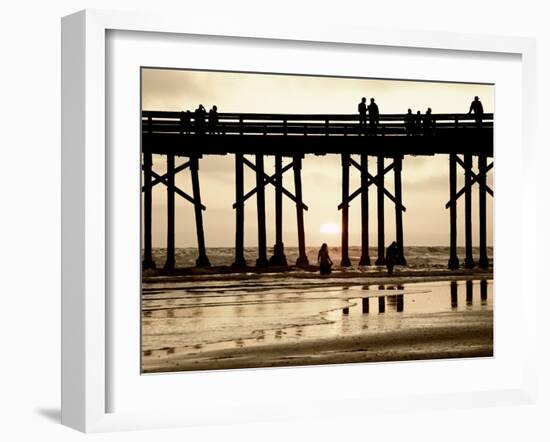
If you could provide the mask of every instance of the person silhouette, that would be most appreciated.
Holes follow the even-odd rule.
[[[387,249],[386,252],[386,264],[387,270],[390,275],[393,274],[393,270],[395,265],[397,261],[399,252],[397,243],[394,240]]]
[[[424,117],[423,121],[423,125],[424,135],[429,135],[433,134],[433,131],[435,126],[432,114],[432,112],[431,108],[428,108]]]
[[[420,111],[417,111],[416,116],[414,123],[414,130],[415,134],[419,135],[421,133],[422,129],[422,116]]]
[[[471,105],[468,114],[472,114],[472,110],[474,113],[475,121],[478,128],[482,128],[483,115],[484,113],[483,106],[478,96],[475,96],[473,102],[472,100]]]
[[[367,111],[366,98],[362,97],[361,101],[358,105],[359,121],[359,125],[360,133],[364,134],[366,130],[367,120]]]
[[[185,134],[189,134],[190,130],[191,118],[191,113],[188,109],[186,112],[182,111],[181,114],[181,132]]]
[[[209,132],[211,135],[217,133],[218,133],[217,128],[218,124],[218,120],[217,107],[215,104],[209,112],[208,122],[209,128]]]
[[[415,117],[412,113],[412,111],[409,107],[407,114],[405,116],[404,121],[405,131],[407,136],[409,136],[413,135],[415,127]]]
[[[333,264],[332,260],[330,259],[328,247],[326,243],[323,243],[318,253],[318,262],[320,266],[320,275],[327,275],[331,273],[331,268]]]
[[[205,121],[206,111],[203,105],[199,103],[199,107],[195,110],[194,114],[195,126],[195,134],[204,134],[205,130]]]
[[[367,108],[369,115],[369,122],[371,133],[372,135],[376,134],[377,129],[379,122],[379,109],[376,103],[375,102],[374,98],[370,98],[370,103]]]

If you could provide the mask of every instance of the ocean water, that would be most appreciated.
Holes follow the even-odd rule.
[[[437,269],[446,269],[449,257],[449,247],[433,246],[412,246],[404,248],[404,254],[407,261],[407,268],[412,270]],[[207,249],[207,254],[212,266],[227,266],[232,264],[234,260],[234,247],[214,247]],[[198,254],[197,248],[175,248],[176,267],[193,267]],[[153,258],[158,266],[162,265],[166,258],[166,248],[153,248]],[[249,265],[254,265],[257,258],[257,249],[253,247],[245,247],[245,259]],[[285,247],[285,253],[288,264],[295,264],[298,254],[298,247]],[[353,265],[357,267],[361,254],[361,248],[357,246],[350,246],[349,255]],[[306,251],[310,264],[316,264],[318,247],[307,247]],[[330,255],[336,267],[340,264],[340,247],[330,247]],[[372,265],[376,259],[377,255],[377,249],[372,247],[369,251]],[[464,247],[458,247],[458,257],[461,262],[464,258]],[[479,257],[479,248],[473,247],[474,261]],[[487,252],[492,263],[493,248],[489,247]],[[268,258],[273,250],[268,249]]]

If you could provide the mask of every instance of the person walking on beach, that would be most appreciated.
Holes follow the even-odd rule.
[[[475,96],[474,99],[471,104],[468,114],[471,114],[473,111],[477,128],[482,128],[483,115],[484,113],[483,106],[478,96]]]
[[[318,262],[320,266],[320,275],[327,275],[331,273],[331,268],[333,264],[332,260],[330,259],[328,247],[326,243],[323,243],[318,253]]]
[[[359,121],[360,134],[364,134],[366,130],[367,122],[367,111],[366,98],[362,97],[361,101],[358,105]]]
[[[397,243],[394,240],[387,249],[386,252],[386,263],[388,274],[392,275],[394,267],[398,258],[398,254],[399,252]]]
[[[373,135],[375,135],[379,122],[379,109],[376,103],[375,102],[374,98],[370,98],[370,103],[367,108],[369,115],[369,123],[372,136]]]

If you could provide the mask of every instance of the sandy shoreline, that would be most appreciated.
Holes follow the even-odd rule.
[[[147,357],[143,359],[143,372],[147,373],[198,370],[210,370],[327,364],[399,361],[450,358],[481,357],[493,357],[493,328],[492,311],[471,313],[457,320],[457,325],[447,326],[386,331],[377,333],[318,340],[292,344],[272,345],[199,352],[195,354],[158,356]]]
[[[246,273],[221,273],[210,269],[187,269],[187,274],[160,274],[144,276],[144,333],[148,341],[142,356],[142,373],[150,373],[331,364],[481,357],[493,356],[493,325],[492,290],[487,304],[487,282],[493,279],[492,269],[426,270],[398,269],[392,276],[380,268],[358,269],[336,269],[330,276],[322,277],[317,272],[302,269],[261,271]],[[353,334],[327,331],[324,338],[306,330],[332,330],[331,325],[354,327]],[[371,313],[361,314],[361,299],[371,298]],[[456,294],[452,294],[450,281],[457,281],[459,290],[458,309]],[[254,326],[244,327],[242,334],[231,331],[251,320]],[[389,303],[379,315],[376,299]],[[485,281],[485,295],[481,295],[481,281]],[[335,312],[329,321],[326,310]],[[472,286],[475,293],[472,305]],[[400,311],[395,302],[401,302]],[[430,295],[434,289],[438,295]],[[468,283],[470,292],[466,293]]]

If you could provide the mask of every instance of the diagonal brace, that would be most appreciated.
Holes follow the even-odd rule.
[[[276,185],[275,180],[277,177],[277,173],[270,176],[264,172],[263,183],[264,186],[268,184]],[[282,190],[283,194],[284,194],[294,202],[297,203],[296,197],[293,194],[283,187]],[[242,204],[243,203],[257,192],[257,187],[256,187],[243,196]],[[256,172],[256,166],[252,162],[247,159],[243,157],[243,163]],[[281,175],[293,167],[293,162],[291,162],[283,167],[281,171]],[[308,206],[302,202],[301,206],[304,210],[308,210]],[[233,208],[237,207],[238,202],[233,203]]]
[[[481,185],[481,183],[479,183],[480,179],[479,175],[472,172],[472,177],[470,181],[470,186],[477,183]],[[465,185],[456,195],[455,197],[455,201],[456,201],[465,193],[466,187]],[[485,184],[484,186],[486,190],[487,193],[493,197],[494,197],[494,193],[492,189],[487,185]],[[490,163],[485,170],[485,173],[489,172],[493,167],[493,163]],[[445,206],[446,210],[450,207],[451,201],[448,201]],[[456,157],[458,162],[459,161],[460,161],[458,157]]]
[[[190,161],[188,161],[179,166],[174,169],[174,175],[181,171],[182,171],[190,166]],[[160,179],[156,178],[151,183],[151,187],[153,187],[158,184],[163,182],[163,180],[168,178],[168,172],[160,177]],[[142,186],[142,191],[144,191],[146,186]]]
[[[366,171],[368,179],[367,185],[367,189],[371,184],[375,184],[380,187],[381,185],[378,175],[375,177]],[[349,196],[347,200],[348,205],[356,196],[362,193],[363,189],[360,187]],[[384,193],[393,203],[397,205],[397,202],[394,196],[384,187],[383,189]],[[362,172],[366,172],[361,168],[361,165],[352,158],[350,158],[350,163]],[[395,164],[393,162],[385,168],[383,172],[383,176],[389,172],[394,168]],[[406,207],[403,204],[399,205],[400,209],[404,212],[406,211]],[[344,202],[338,205],[338,210],[342,209]]]
[[[195,204],[195,199],[174,185],[174,189],[175,193],[179,195],[188,201],[193,204]],[[153,171],[151,171],[152,176],[157,180],[167,186],[168,186],[167,179]],[[202,204],[201,203],[201,209],[206,211],[206,207]]]

